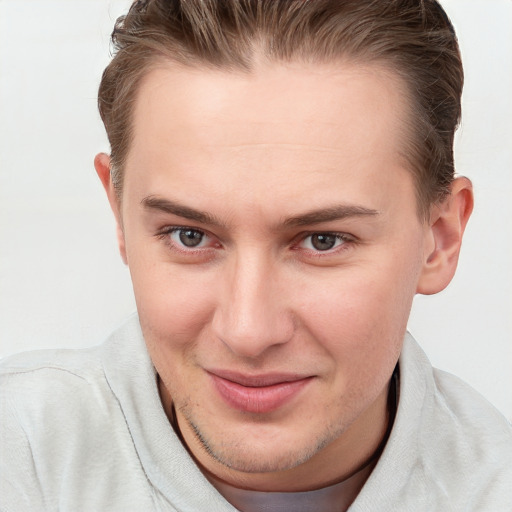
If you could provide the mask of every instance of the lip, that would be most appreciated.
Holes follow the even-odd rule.
[[[214,370],[208,372],[219,395],[229,406],[244,412],[261,414],[271,412],[283,406],[290,401],[306,386],[310,383],[313,377],[293,374],[278,374],[246,375],[229,371]]]

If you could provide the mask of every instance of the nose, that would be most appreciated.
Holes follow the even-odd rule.
[[[214,334],[235,354],[241,357],[255,359],[265,353],[269,348],[289,342],[294,335],[294,324],[292,312],[288,300],[286,280],[280,277],[279,264],[272,261],[268,255],[258,255],[239,257],[227,267],[226,272],[222,272],[222,282],[212,323]]]

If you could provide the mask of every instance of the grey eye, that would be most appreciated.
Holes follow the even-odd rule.
[[[331,250],[345,243],[345,239],[344,235],[333,233],[314,233],[304,238],[300,245],[303,248],[311,251],[324,252]]]
[[[320,251],[324,251],[332,249],[336,244],[338,237],[334,235],[328,234],[312,234],[311,237],[311,244],[313,248]]]
[[[195,248],[201,246],[205,238],[205,234],[201,231],[196,230],[192,229],[179,229],[172,233],[171,238],[178,239],[183,246],[191,248]]]

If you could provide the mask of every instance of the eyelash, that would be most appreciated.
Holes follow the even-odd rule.
[[[326,257],[337,254],[350,248],[357,241],[355,237],[346,233],[338,232],[334,232],[314,231],[307,233],[302,233],[298,238],[298,242],[294,244],[293,250],[299,250],[298,245],[305,243],[307,239],[313,237],[314,235],[335,237],[337,242],[342,242],[331,249],[323,250],[325,251],[304,248],[303,250],[307,251],[312,257]]]
[[[208,237],[214,238],[206,232],[206,231],[188,226],[171,226],[165,228],[157,233],[157,237],[162,240],[173,250],[180,251],[178,252],[189,254],[189,255],[217,247],[201,247],[197,248],[197,249],[193,247],[187,248],[184,246],[180,246],[172,241],[171,237],[174,233],[178,233],[181,231],[191,231],[196,232]],[[216,246],[221,247],[220,242]]]
[[[332,248],[324,251],[312,249],[303,248],[303,250],[308,252],[311,257],[326,257],[348,249],[357,242],[357,238],[352,235],[340,232],[318,231],[310,231],[312,232],[302,233],[297,236],[292,244],[292,250],[300,250],[299,245],[303,243],[309,238],[315,235],[331,236],[336,238],[336,241],[341,243]],[[157,233],[157,237],[162,240],[173,250],[190,255],[205,251],[222,247],[218,241],[213,247],[198,247],[198,248],[182,246],[171,240],[171,235],[183,231],[191,231],[199,233],[206,237],[215,238],[204,230],[188,226],[171,226],[165,228]]]

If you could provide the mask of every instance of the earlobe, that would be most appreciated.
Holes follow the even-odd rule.
[[[107,195],[110,205],[116,220],[116,231],[119,250],[124,263],[128,264],[126,252],[125,242],[118,197],[111,179],[110,166],[110,156],[104,153],[98,153],[94,160],[94,166]]]
[[[451,186],[451,194],[440,204],[432,207],[430,223],[426,236],[426,252],[420,277],[417,288],[417,293],[429,295],[440,292],[449,284],[453,277],[457,266],[464,231],[473,208],[473,194],[471,181],[463,176],[454,180]]]

